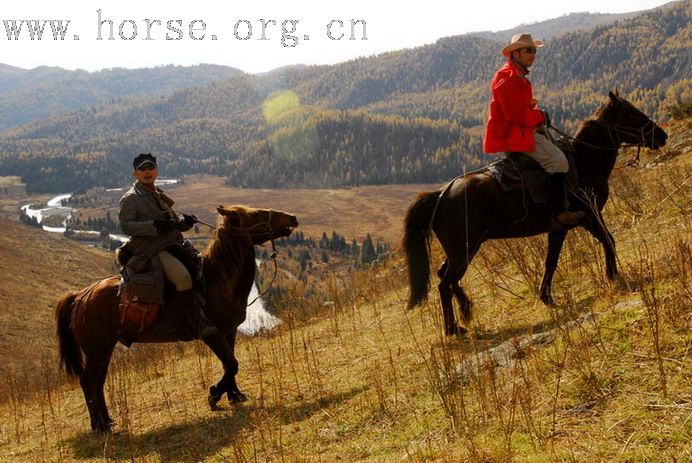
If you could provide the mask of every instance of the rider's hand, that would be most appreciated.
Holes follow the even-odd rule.
[[[175,228],[175,222],[170,219],[157,219],[153,221],[153,224],[157,230],[158,233],[162,233],[170,231]]]
[[[198,220],[196,216],[191,214],[186,214],[182,213],[183,219],[176,224],[176,228],[181,231],[189,231]]]
[[[198,222],[198,218],[195,215],[191,214],[187,214],[183,213],[183,220],[185,224],[191,227],[196,223]]]

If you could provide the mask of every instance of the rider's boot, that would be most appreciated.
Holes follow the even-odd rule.
[[[554,196],[553,205],[553,212],[550,221],[550,230],[557,230],[573,226],[579,223],[583,218],[585,214],[582,210],[574,212],[569,210],[569,194],[567,182],[567,178],[565,173],[555,173],[550,176],[549,180],[551,184],[550,190]]]
[[[185,325],[187,329],[187,334],[193,339],[202,339],[219,334],[218,328],[212,324],[205,314],[201,305],[198,300],[197,296],[195,295],[194,290],[190,289],[191,290],[181,291],[176,294],[177,303],[179,303],[181,308],[186,314],[187,321]]]

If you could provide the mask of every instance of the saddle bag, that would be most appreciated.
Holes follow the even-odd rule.
[[[122,332],[135,334],[151,328],[156,323],[160,309],[159,303],[150,303],[141,301],[135,293],[133,284],[128,282],[124,286],[120,295],[119,311],[120,321],[120,328]]]

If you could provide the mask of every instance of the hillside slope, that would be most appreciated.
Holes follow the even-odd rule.
[[[98,278],[112,274],[112,255],[80,245],[61,236],[57,236],[23,224],[0,217],[0,315],[0,385],[0,390],[10,382],[11,377],[20,380],[34,368],[52,368],[57,360],[55,352],[53,310],[60,296],[66,292],[77,289]]]
[[[351,274],[348,291],[333,289],[321,303],[309,308],[298,283],[283,299],[283,326],[275,333],[240,341],[236,350],[240,364],[238,383],[250,401],[211,412],[206,405],[206,391],[222,374],[218,362],[202,344],[174,345],[159,349],[146,345],[115,353],[105,393],[117,431],[108,437],[88,433],[88,419],[78,385],[50,382],[36,391],[14,382],[8,391],[10,400],[0,408],[0,461],[35,461],[242,462],[253,461],[318,462],[558,462],[680,462],[692,459],[692,355],[692,272],[691,212],[692,186],[692,119],[667,128],[671,136],[667,147],[656,153],[643,152],[643,169],[625,167],[632,152],[622,153],[613,176],[605,218],[617,241],[621,278],[613,284],[605,280],[601,247],[581,230],[568,236],[554,284],[557,307],[547,308],[535,302],[543,264],[546,237],[492,242],[483,246],[462,283],[475,304],[475,320],[468,338],[445,338],[435,290],[424,306],[408,312],[404,261],[396,256],[383,265]],[[509,345],[501,363],[486,355],[489,349]],[[526,343],[532,334],[543,334],[542,343]],[[440,250],[434,245],[434,265],[441,260]],[[147,350],[146,362],[138,361]]]

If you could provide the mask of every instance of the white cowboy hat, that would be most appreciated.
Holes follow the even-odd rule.
[[[502,52],[505,57],[509,57],[511,54],[511,52],[517,50],[521,48],[539,48],[544,46],[544,42],[540,40],[534,40],[530,34],[517,34],[512,37],[510,44],[503,48]]]

